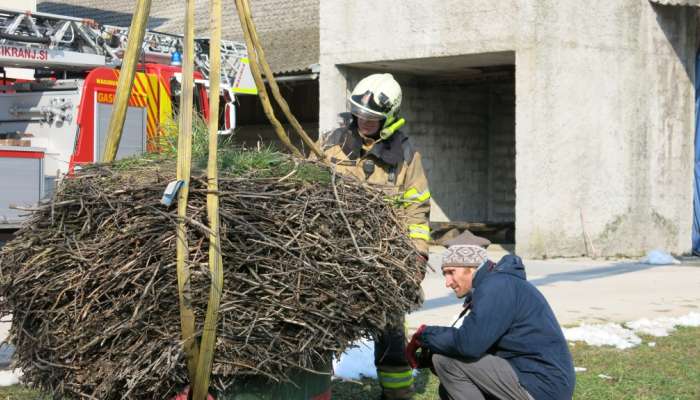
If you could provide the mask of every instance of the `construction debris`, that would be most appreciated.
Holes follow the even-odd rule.
[[[159,203],[165,187],[175,176],[172,161],[144,161],[86,168],[77,176],[65,180],[50,203],[39,206],[29,221],[0,252],[0,308],[3,315],[14,315],[10,339],[17,348],[15,367],[23,369],[24,382],[64,398],[105,399],[167,399],[189,381],[181,344],[175,261],[176,207]],[[425,266],[419,263],[398,212],[377,189],[335,175],[324,166],[287,159],[273,167],[220,175],[219,185],[221,229],[225,276],[211,387],[221,393],[236,380],[251,375],[267,376],[272,381],[285,381],[293,369],[309,370],[330,360],[331,353],[340,354],[353,342],[383,328],[390,314],[415,310],[421,303],[420,281]],[[187,222],[191,275],[190,292],[200,336],[210,282],[207,261],[206,176],[192,175]]]

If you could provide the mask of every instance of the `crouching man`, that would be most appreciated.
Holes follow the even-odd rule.
[[[546,299],[526,278],[524,267],[519,257],[507,254],[497,265],[488,260],[485,248],[469,245],[458,245],[448,248],[443,257],[442,269],[446,285],[454,291],[457,297],[465,299],[465,315],[461,327],[421,326],[413,336],[406,350],[408,360],[414,368],[430,367],[440,380],[440,397],[444,400],[480,399],[557,400],[572,399],[575,383],[575,375],[571,355],[560,327]]]

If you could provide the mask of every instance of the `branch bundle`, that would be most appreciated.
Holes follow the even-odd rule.
[[[87,169],[79,176],[65,180],[50,203],[40,205],[22,231],[0,253],[2,313],[14,315],[10,339],[17,347],[16,366],[23,369],[26,383],[68,398],[167,398],[187,383],[187,372],[181,347],[175,257],[176,207],[167,208],[158,203],[167,182],[173,179],[173,165],[165,163],[118,170],[101,165]],[[248,375],[263,375],[274,381],[286,380],[293,368],[312,369],[359,338],[383,328],[392,315],[408,312],[420,303],[419,277],[424,267],[416,263],[416,252],[407,238],[401,218],[380,192],[352,180],[336,179],[311,183],[292,174],[262,177],[251,173],[219,177],[222,246],[225,275],[211,387],[222,393],[234,381]],[[201,334],[210,279],[207,263],[206,177],[192,177],[187,225],[190,248],[191,298]]]

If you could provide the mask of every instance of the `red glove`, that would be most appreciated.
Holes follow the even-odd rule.
[[[416,353],[423,345],[420,340],[422,333],[426,329],[426,325],[421,325],[418,329],[413,335],[406,348],[405,354],[410,366],[413,368],[418,368],[418,363]]]

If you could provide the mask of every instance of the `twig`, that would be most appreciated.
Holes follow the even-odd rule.
[[[362,257],[362,253],[357,243],[354,233],[346,216],[343,210],[343,206],[341,202],[337,191],[336,180],[336,170],[334,166],[332,169],[332,186],[334,195],[338,205],[338,209],[344,221],[353,243],[356,249],[359,256]]]

